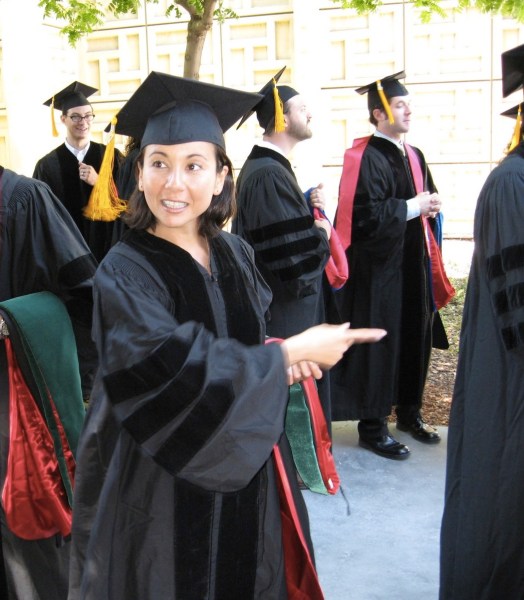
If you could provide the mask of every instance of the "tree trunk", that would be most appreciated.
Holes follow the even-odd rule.
[[[184,60],[184,77],[195,79],[199,79],[199,73],[203,49],[207,35],[213,25],[213,16],[217,0],[205,0],[203,14],[199,15],[190,10],[190,20],[188,24],[188,30],[186,44],[186,50]]]

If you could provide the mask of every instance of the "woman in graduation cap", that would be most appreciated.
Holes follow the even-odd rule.
[[[137,191],[130,200],[126,219],[130,228],[121,242],[112,248],[97,271],[95,290],[94,332],[101,364],[79,449],[75,493],[70,599],[220,599],[291,599],[300,587],[307,598],[323,598],[315,573],[305,509],[289,458],[289,448],[283,435],[288,383],[332,365],[352,343],[376,340],[385,333],[381,330],[352,331],[346,326],[321,325],[280,343],[264,344],[265,316],[271,293],[254,266],[251,249],[239,238],[221,230],[234,208],[232,166],[225,153],[223,132],[260,99],[256,95],[152,72],[119,113],[116,131],[142,140],[137,167]],[[281,483],[292,518],[284,530],[277,483]]]

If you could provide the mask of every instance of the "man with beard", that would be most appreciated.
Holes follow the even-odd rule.
[[[263,139],[254,146],[240,172],[237,182],[237,214],[233,223],[233,232],[239,234],[254,248],[256,264],[273,293],[267,332],[271,337],[286,338],[307,328],[325,321],[323,281],[324,268],[330,256],[329,242],[331,227],[327,220],[315,220],[287,157],[298,143],[312,137],[310,123],[312,116],[303,96],[287,85],[276,86],[284,68],[260,90],[263,98],[255,108],[244,116],[239,126],[255,111],[260,125],[264,130]],[[327,422],[330,423],[329,375],[325,374],[318,383],[319,394]],[[321,183],[310,192],[310,205],[323,209],[326,204]]]
[[[406,459],[411,451],[390,434],[387,422],[392,406],[396,406],[397,428],[409,432],[418,441],[431,444],[440,442],[439,432],[424,421],[420,412],[432,345],[441,348],[447,347],[447,340],[437,310],[442,304],[440,294],[445,276],[433,278],[434,267],[442,267],[440,251],[433,235],[441,202],[422,151],[404,143],[403,137],[409,130],[412,112],[408,90],[399,80],[406,76],[403,71],[355,90],[368,96],[369,121],[377,128],[374,135],[359,139],[345,152],[335,227],[346,251],[350,274],[349,282],[336,296],[342,318],[351,322],[352,327],[384,327],[389,335],[370,351],[348,352],[332,374],[333,420],[358,420],[359,445],[385,458]]]
[[[94,221],[85,217],[83,211],[89,201],[92,190],[97,181],[106,146],[90,140],[91,125],[95,116],[88,97],[95,93],[97,89],[75,81],[46,101],[44,105],[50,106],[53,118],[55,108],[62,111],[60,119],[66,129],[66,137],[65,142],[37,161],[33,177],[46,183],[60,200],[72,217],[76,225],[84,237],[97,261],[101,260],[114,242],[118,240],[124,229],[123,225],[119,219],[110,221]],[[113,179],[117,178],[118,166],[122,159],[120,152],[115,150],[115,165],[113,169]],[[56,127],[52,133],[57,136]]]

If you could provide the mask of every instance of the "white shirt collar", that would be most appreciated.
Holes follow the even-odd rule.
[[[284,153],[281,148],[274,144],[265,140],[261,140],[256,143],[258,146],[267,148],[279,153],[283,156],[286,157]]]
[[[83,162],[84,158],[88,151],[90,146],[90,142],[82,149],[78,149],[73,147],[66,139],[65,141],[65,145],[70,152],[72,152],[79,162]]]

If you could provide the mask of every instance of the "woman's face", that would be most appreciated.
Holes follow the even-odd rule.
[[[143,166],[139,165],[138,188],[143,191],[149,208],[156,220],[155,235],[171,241],[180,234],[189,235],[198,234],[199,217],[208,209],[213,195],[220,195],[228,169],[225,165],[217,174],[216,150],[214,144],[207,142],[189,142],[175,145],[149,145],[145,147]]]

